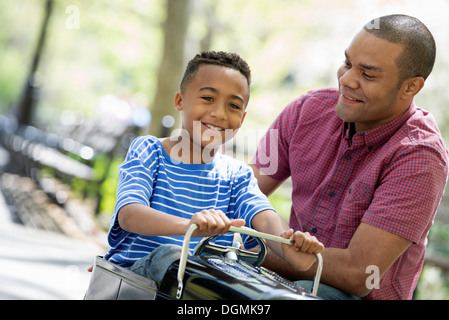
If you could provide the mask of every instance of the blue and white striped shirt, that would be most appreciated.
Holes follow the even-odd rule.
[[[169,244],[182,245],[183,236],[145,236],[128,232],[120,227],[117,220],[117,213],[123,206],[132,203],[140,203],[166,213],[190,219],[195,213],[205,209],[214,209],[223,211],[231,219],[240,218],[246,220],[246,226],[251,226],[252,218],[258,213],[264,210],[274,210],[268,200],[259,189],[251,168],[244,163],[226,155],[217,154],[211,163],[203,164],[184,164],[171,158],[166,152],[160,141],[153,136],[138,137],[131,145],[126,158],[119,168],[119,183],[117,189],[117,199],[108,236],[108,240],[111,248],[104,258],[126,267],[148,254],[162,244]],[[233,238],[233,234],[230,233],[217,237],[215,243],[225,245],[231,245]],[[252,238],[243,236],[244,245],[247,249],[252,247],[256,244]],[[202,238],[192,238],[190,245],[191,252]]]

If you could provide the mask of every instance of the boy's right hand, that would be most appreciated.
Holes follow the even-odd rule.
[[[241,227],[245,225],[245,221],[242,219],[237,219],[231,220],[220,210],[210,209],[200,211],[193,215],[187,228],[192,224],[196,224],[198,227],[194,232],[192,236],[195,237],[205,237],[220,234],[224,234],[228,232],[230,226]]]

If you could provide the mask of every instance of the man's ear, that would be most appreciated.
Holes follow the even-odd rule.
[[[415,78],[411,78],[404,81],[404,89],[403,93],[407,96],[413,98],[424,86],[424,82],[425,84],[424,78],[420,77],[413,77]]]
[[[174,105],[176,110],[180,111],[184,108],[182,108],[183,99],[182,94],[181,92],[177,92],[175,95],[174,100]]]

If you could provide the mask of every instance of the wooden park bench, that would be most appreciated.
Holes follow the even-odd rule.
[[[10,201],[16,201],[12,205],[19,209],[18,215],[23,219],[30,221],[34,214],[34,220],[49,220],[42,218],[43,214],[38,214],[40,206],[36,202],[42,202],[42,192],[48,197],[50,203],[69,212],[74,203],[69,200],[76,198],[83,207],[81,210],[88,211],[94,215],[99,213],[102,196],[102,185],[109,175],[112,162],[116,159],[121,159],[125,156],[128,146],[137,133],[137,128],[117,125],[108,126],[91,123],[82,123],[71,125],[59,125],[43,129],[31,126],[14,126],[4,117],[0,117],[0,145],[8,152],[10,157],[8,167],[1,169],[6,172],[3,176],[2,190]],[[47,227],[41,227],[45,229],[56,229],[50,223],[46,222]],[[71,209],[78,211],[80,206]],[[41,224],[42,221],[34,223]]]

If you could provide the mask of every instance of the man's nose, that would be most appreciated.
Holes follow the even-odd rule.
[[[359,87],[360,84],[355,71],[352,67],[351,69],[348,70],[344,70],[346,71],[342,73],[338,80],[339,80],[340,85],[351,88],[355,89]]]

